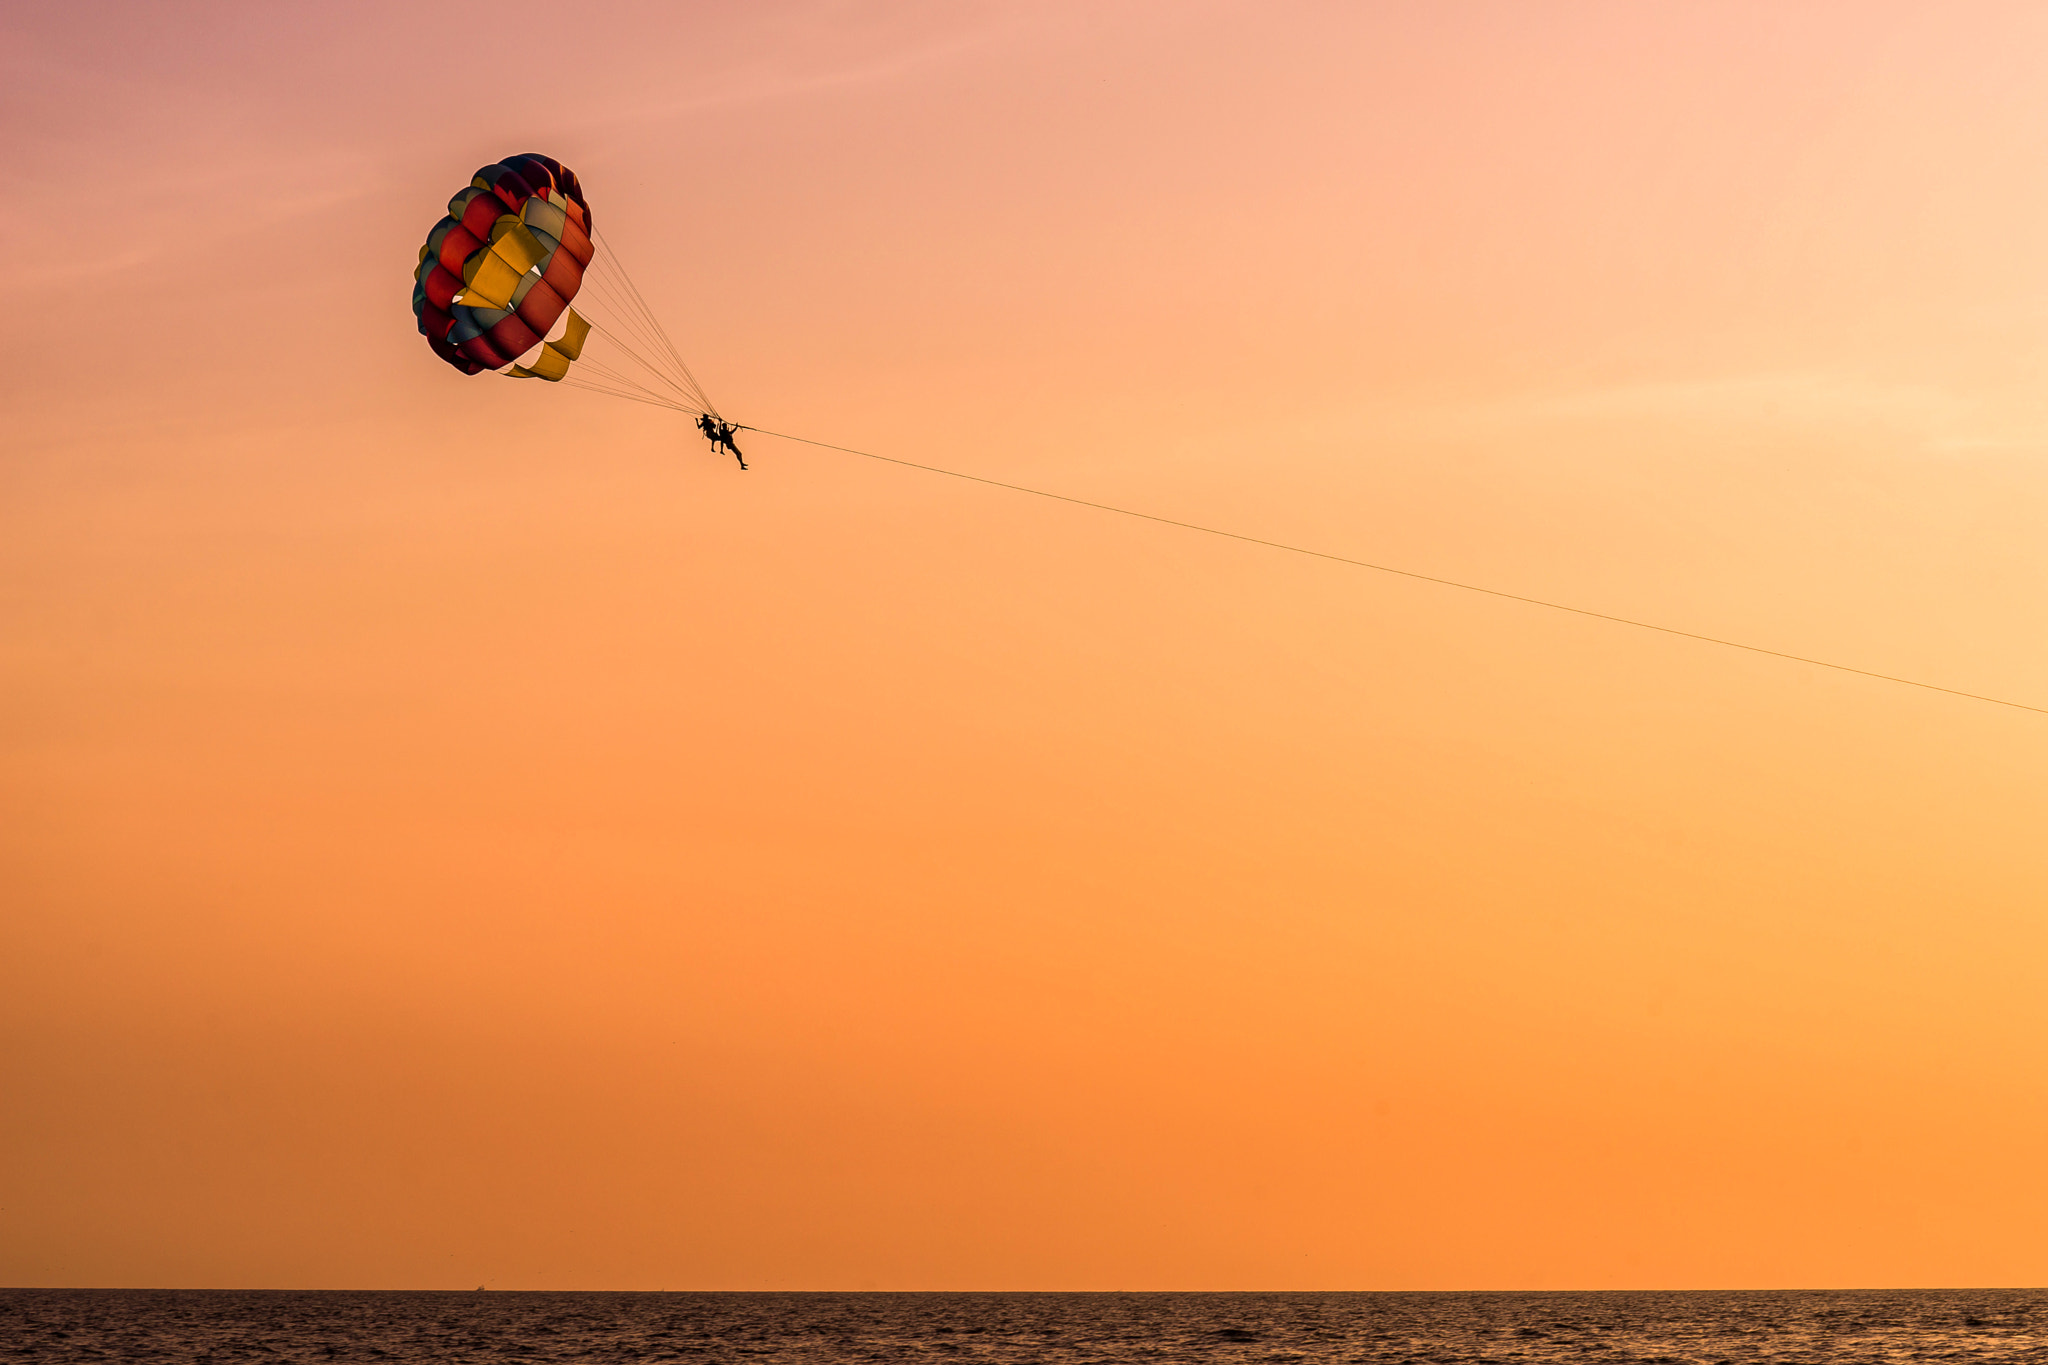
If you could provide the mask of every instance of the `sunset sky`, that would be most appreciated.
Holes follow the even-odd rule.
[[[2043,1285],[2048,1264],[2048,717],[1656,635],[750,435],[744,474],[668,411],[440,364],[407,307],[418,244],[477,166],[528,150],[559,157],[723,413],[754,426],[2023,703],[2048,707],[2048,10],[2035,3],[1767,0],[1716,3],[663,3],[11,5],[0,16],[0,124],[7,132],[0,449],[0,1285],[780,1289],[1367,1289]]]

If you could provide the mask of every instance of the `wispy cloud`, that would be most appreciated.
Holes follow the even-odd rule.
[[[2048,449],[2048,408],[2029,395],[1881,378],[1845,369],[1815,368],[1638,381],[1522,391],[1448,401],[1408,403],[1394,399],[1313,419],[1310,424],[1325,435],[1363,419],[1375,429],[1442,438],[1495,440],[1561,426],[1825,429],[1860,431],[1883,430],[1932,456]]]
[[[8,216],[0,230],[0,282],[13,289],[40,290],[115,276],[360,200],[374,192],[382,179],[373,160],[359,149],[306,145],[273,135],[233,101],[186,89],[166,89],[67,62],[24,45],[0,60],[20,180],[38,211]],[[316,179],[306,175],[308,165],[320,167]]]
[[[1028,14],[969,10],[952,16],[950,32],[921,37],[903,46],[850,62],[836,56],[836,44],[817,44],[833,55],[820,67],[804,69],[802,51],[813,44],[795,43],[795,54],[781,51],[725,70],[711,88],[686,97],[610,105],[586,120],[584,128],[601,128],[678,118],[711,109],[800,99],[828,92],[885,84],[925,69],[940,67],[1017,35],[1031,25]]]

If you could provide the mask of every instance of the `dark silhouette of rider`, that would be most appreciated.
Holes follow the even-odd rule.
[[[700,414],[696,425],[713,447],[714,451],[722,447],[734,455],[742,471],[747,468],[744,459],[733,440],[738,428],[733,424],[714,418],[710,413]]]

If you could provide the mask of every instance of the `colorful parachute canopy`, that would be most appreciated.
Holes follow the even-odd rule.
[[[429,233],[415,273],[412,308],[433,352],[467,375],[487,369],[510,376],[561,380],[581,355],[591,325],[571,307],[594,256],[591,214],[576,176],[551,157],[525,153],[485,167],[449,202],[448,213]]]

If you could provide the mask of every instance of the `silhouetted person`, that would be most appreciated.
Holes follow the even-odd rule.
[[[715,451],[721,447],[732,453],[743,471],[747,466],[732,439],[738,428],[734,425],[715,418],[709,412],[699,416],[696,424],[699,430],[712,445]]]

